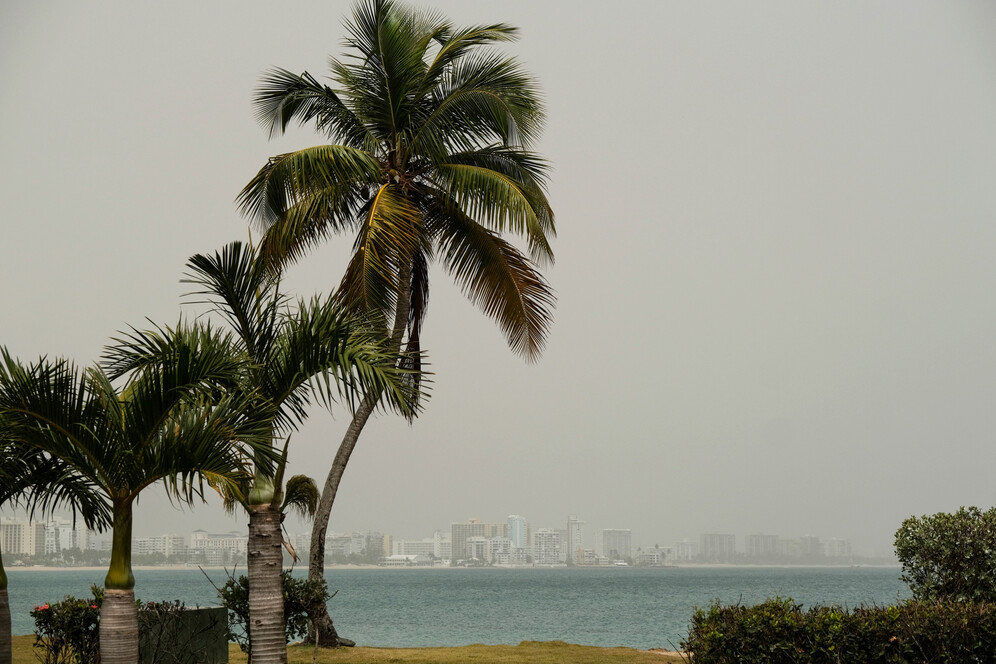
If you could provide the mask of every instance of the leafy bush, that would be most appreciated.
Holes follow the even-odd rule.
[[[694,664],[728,664],[743,662],[757,664],[837,664],[844,662],[876,662],[884,664],[923,664],[939,662],[996,662],[996,605],[990,603],[910,601],[897,606],[846,608],[817,606],[805,610],[790,599],[776,598],[752,607],[711,605],[708,609],[698,609],[693,615],[687,640],[682,642],[683,649],[692,652]]]
[[[99,616],[104,590],[94,584],[91,588],[93,599],[83,599],[67,596],[62,601],[34,607],[30,614],[34,618],[36,639],[34,647],[39,649],[38,658],[44,664],[100,664],[99,633]],[[192,645],[199,633],[176,629],[186,606],[180,601],[138,603],[138,621],[140,636],[140,660],[146,664],[188,664],[198,660]]]
[[[945,599],[996,602],[996,508],[983,512],[976,507],[962,508],[954,514],[943,513],[905,519],[895,536],[896,554],[903,566],[903,580],[909,584],[914,598],[925,600]]]
[[[307,636],[310,617],[318,606],[322,606],[331,598],[324,580],[316,581],[294,578],[289,570],[282,570],[282,576],[284,599],[284,617],[287,642]],[[222,588],[217,588],[222,604],[229,612],[229,624],[228,639],[239,644],[241,650],[251,656],[249,628],[249,582],[246,576],[235,577],[230,575]]]
[[[30,614],[34,620],[36,640],[34,646],[41,651],[38,655],[43,664],[88,664],[99,661],[99,609],[103,596],[103,590],[96,586],[91,586],[93,599],[84,599],[68,596],[59,602],[34,607]]]

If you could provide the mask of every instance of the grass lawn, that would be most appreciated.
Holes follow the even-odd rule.
[[[684,661],[679,657],[627,648],[604,648],[569,644],[557,641],[545,642],[526,641],[517,646],[497,645],[475,645],[445,648],[381,648],[361,647],[319,651],[318,662],[324,664],[342,663],[439,664],[475,663],[518,664],[558,664],[562,663],[581,664],[677,664]],[[13,641],[13,664],[29,664],[38,661],[33,647],[34,636],[14,636]],[[312,664],[314,649],[309,647],[293,646],[288,648],[290,664]],[[231,644],[229,654],[231,664],[245,664],[246,658],[237,645]]]

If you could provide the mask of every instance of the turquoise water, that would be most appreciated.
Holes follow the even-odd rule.
[[[791,597],[804,604],[888,604],[909,596],[896,568],[733,568],[705,567],[661,569],[637,568],[576,569],[329,569],[326,576],[331,590],[339,590],[328,606],[340,633],[362,645],[392,647],[453,646],[475,643],[516,644],[524,640],[558,640],[587,645],[645,648],[676,646],[685,635],[693,607],[706,606],[716,599],[726,603],[754,604],[772,596]],[[68,595],[89,596],[89,584],[102,582],[104,572],[71,570],[32,571],[8,569],[13,634],[31,634],[34,625],[27,612],[36,605]],[[199,570],[136,570],[136,595],[145,601],[181,599],[188,605],[217,605],[216,592]],[[223,571],[208,570],[213,581],[220,586],[226,577]]]

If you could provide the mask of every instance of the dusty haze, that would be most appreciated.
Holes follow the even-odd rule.
[[[540,364],[527,365],[511,354],[495,326],[467,302],[445,274],[436,271],[424,343],[437,376],[429,410],[411,427],[383,416],[363,433],[333,512],[332,530],[376,529],[402,537],[422,537],[472,515],[491,521],[522,513],[536,527],[564,527],[568,513],[584,518],[588,528],[632,528],[635,545],[665,544],[711,531],[851,538],[857,552],[885,555],[903,517],[994,503],[996,360],[996,6],[985,2],[710,3],[640,2],[437,1],[430,3],[460,25],[502,21],[521,27],[521,41],[509,47],[540,80],[548,102],[548,128],[538,150],[554,163],[550,196],[558,217],[557,265],[547,273],[560,298],[550,344]],[[25,360],[44,353],[91,362],[116,331],[151,320],[170,324],[179,318],[185,258],[248,235],[232,199],[271,154],[322,142],[309,128],[272,142],[253,119],[250,98],[261,73],[272,65],[325,77],[327,56],[340,53],[347,2],[78,3],[13,0],[0,6],[0,194],[4,239],[0,251],[0,343]],[[242,528],[245,518],[226,518],[216,503],[178,514],[152,489],[139,504],[135,535]],[[292,468],[323,480],[348,417],[317,410],[293,441]],[[352,240],[342,238],[292,269],[287,284],[301,295],[330,290],[343,271]]]

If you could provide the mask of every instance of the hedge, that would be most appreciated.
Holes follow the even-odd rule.
[[[922,663],[996,663],[996,603],[942,601],[934,602],[911,601],[894,606],[847,609],[833,606],[816,606],[806,609],[790,599],[776,598],[754,606],[722,606],[718,602],[706,609],[697,609],[691,620],[688,639],[681,644],[684,650],[693,653],[694,664],[728,664],[743,662],[755,664],[835,664],[856,662],[917,664]]]

